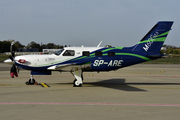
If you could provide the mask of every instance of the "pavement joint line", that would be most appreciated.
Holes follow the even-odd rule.
[[[109,105],[124,106],[160,106],[164,107],[162,106],[171,107],[180,107],[180,104],[159,104],[143,103],[62,103],[46,102],[0,102],[0,105]]]
[[[86,83],[82,85],[85,87],[103,87],[118,88],[127,88],[131,89],[131,87],[141,88],[150,89],[180,89],[180,88],[165,87],[141,87],[141,85],[128,85],[128,82],[127,85],[115,85],[103,84],[99,84],[95,85],[87,84]],[[0,84],[0,86],[28,86],[26,85],[14,85]],[[41,85],[43,87],[51,87],[45,83],[39,83],[39,85]],[[64,84],[60,85],[52,84],[50,85],[57,86],[64,86]]]

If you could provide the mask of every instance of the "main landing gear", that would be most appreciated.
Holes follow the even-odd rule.
[[[27,85],[35,85],[37,83],[33,77],[33,75],[31,75],[29,80],[24,83]]]
[[[83,85],[83,80],[82,69],[80,67],[76,67],[74,70],[74,71],[71,72],[72,74],[75,78],[74,83],[73,81],[74,87],[81,87],[82,83]]]
[[[82,84],[76,79],[73,81],[73,85],[75,86],[72,87],[81,87]]]

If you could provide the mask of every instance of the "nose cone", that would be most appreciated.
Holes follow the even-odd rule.
[[[11,59],[7,59],[3,62],[9,64],[13,64],[13,61]]]

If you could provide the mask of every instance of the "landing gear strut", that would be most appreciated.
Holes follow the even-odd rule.
[[[81,87],[82,83],[83,85],[83,80],[82,69],[80,67],[76,67],[74,70],[74,71],[71,72],[72,74],[75,78],[74,83],[73,81],[74,87]]]
[[[34,78],[33,79],[33,75],[31,75],[29,80],[24,83],[27,85],[34,85],[36,82]]]

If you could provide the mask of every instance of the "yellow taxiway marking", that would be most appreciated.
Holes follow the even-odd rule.
[[[12,86],[10,85],[4,84],[0,84],[0,86]]]
[[[41,83],[39,84],[43,87],[51,87],[45,83]]]

